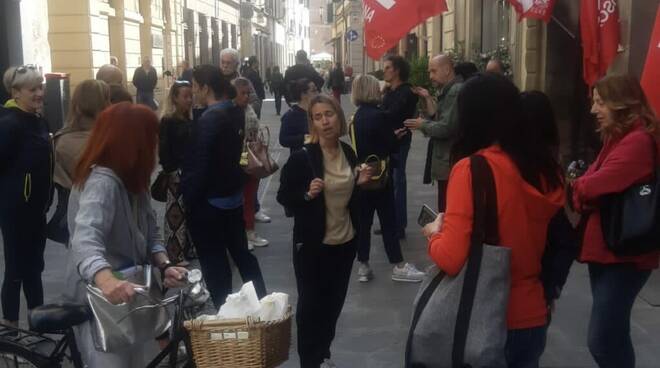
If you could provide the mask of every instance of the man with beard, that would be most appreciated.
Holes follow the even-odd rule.
[[[450,151],[455,138],[458,123],[457,104],[457,98],[462,86],[462,78],[456,75],[453,63],[449,56],[440,53],[429,62],[429,76],[435,86],[441,87],[437,102],[437,111],[430,110],[428,115],[436,115],[430,120],[419,118],[406,120],[404,124],[407,128],[421,131],[429,140],[424,176],[424,183],[429,184],[433,181],[437,181],[438,191],[437,204],[439,212],[444,212],[446,205],[446,192],[450,169]],[[424,99],[426,106],[432,106],[435,102],[427,90],[417,87],[412,90]]]

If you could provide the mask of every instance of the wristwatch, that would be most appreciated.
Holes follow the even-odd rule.
[[[168,261],[165,262],[158,267],[161,273],[164,274],[167,269],[175,266],[172,262],[168,260]]]
[[[304,195],[304,199],[306,202],[310,202],[313,198],[310,196],[308,192],[305,192]]]

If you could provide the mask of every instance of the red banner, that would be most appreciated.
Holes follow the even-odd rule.
[[[620,38],[620,32],[619,13],[617,3],[618,0],[581,0],[580,20],[583,54],[583,76],[585,81],[589,86],[593,86],[597,80],[606,74],[609,66],[617,55]]]
[[[656,116],[660,116],[660,4],[658,7],[655,24],[651,39],[641,83],[649,102],[655,111]]]
[[[446,0],[363,0],[364,27],[365,37],[365,46],[368,56],[375,60],[380,58],[413,28],[429,18],[447,11]]]
[[[514,8],[518,14],[518,18],[519,22],[523,18],[539,19],[548,23],[552,16],[552,12],[556,2],[556,0],[509,0],[510,3]]]

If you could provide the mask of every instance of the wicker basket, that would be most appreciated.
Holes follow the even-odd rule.
[[[185,328],[189,331],[192,347],[194,360],[197,368],[271,368],[276,367],[289,359],[289,353],[291,342],[291,320],[292,314],[290,309],[283,320],[268,322],[254,321],[250,318],[244,319],[205,321],[191,320],[184,323]]]

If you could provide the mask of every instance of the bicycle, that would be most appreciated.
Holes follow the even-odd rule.
[[[76,343],[73,327],[88,321],[92,316],[88,305],[64,303],[46,305],[33,309],[28,317],[30,331],[0,324],[0,368],[10,367],[63,368],[66,361],[72,363],[74,368],[84,368],[83,363]],[[202,283],[201,271],[192,269],[187,276],[187,285],[179,290],[178,294],[162,300],[157,306],[175,305],[169,344],[155,356],[146,368],[162,367],[165,362],[169,368],[194,368],[190,339],[183,325],[184,320],[193,319],[203,309],[210,295]],[[180,343],[184,344],[187,356],[182,361],[178,361]],[[169,356],[168,362],[163,361]]]

